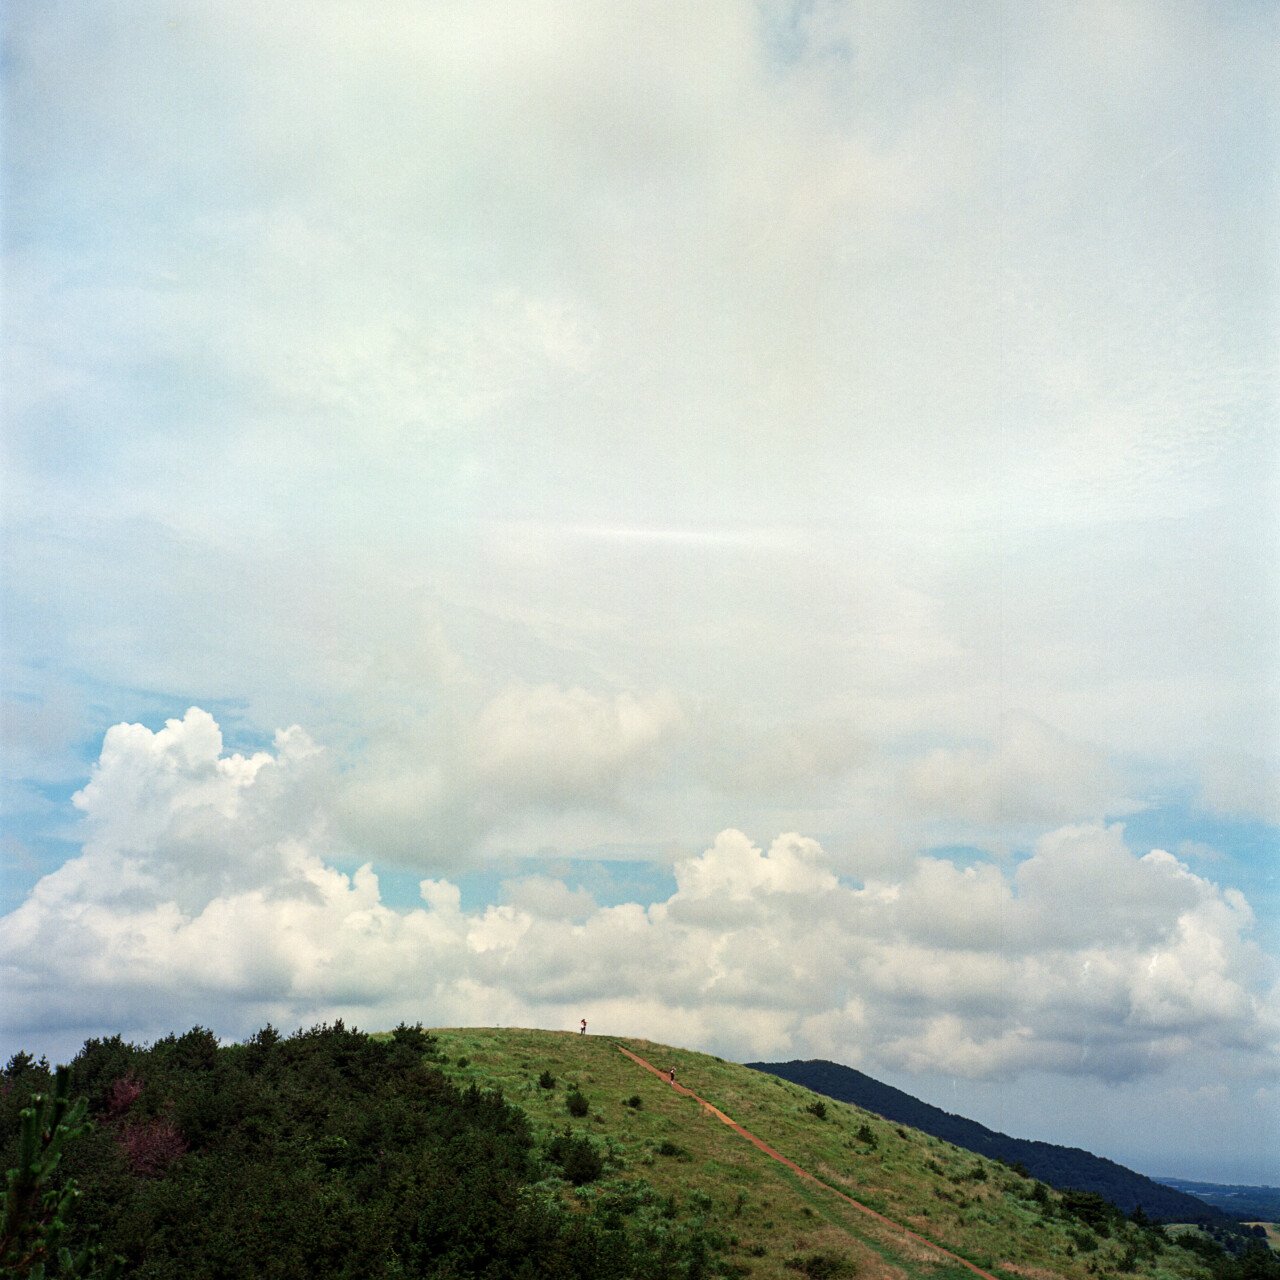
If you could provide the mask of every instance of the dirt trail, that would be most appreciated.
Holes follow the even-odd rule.
[[[804,1179],[819,1186],[881,1224],[937,1253],[950,1262],[960,1265],[984,1280],[999,1280],[995,1276],[963,1258],[831,1186],[774,1149],[723,1112],[679,1082],[672,1082],[672,1087],[678,1092],[695,1100],[705,1111],[719,1120],[773,1159],[782,1164]],[[669,1076],[635,1053],[621,1045],[617,1045],[620,1051],[637,1064],[665,1081]]]

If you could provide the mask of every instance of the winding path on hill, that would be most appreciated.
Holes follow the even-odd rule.
[[[820,1187],[849,1204],[864,1214],[915,1242],[937,1253],[950,1262],[960,1265],[984,1280],[999,1280],[995,1276],[959,1255],[882,1214],[825,1182],[776,1150],[690,1089],[676,1081],[671,1081],[672,1087],[678,1092],[695,1100],[708,1113],[722,1122],[774,1160],[782,1164],[803,1179]],[[638,1065],[665,1081],[669,1078],[667,1072],[662,1071],[623,1045],[617,1044],[616,1048]]]

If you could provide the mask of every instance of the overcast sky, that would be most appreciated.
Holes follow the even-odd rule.
[[[999,4],[380,0],[380,4],[13,0],[4,17],[4,811],[0,1047],[70,1055],[87,1035],[155,1036],[200,1022],[233,1039],[272,1022],[576,1025],[752,1059],[827,1056],[1015,1134],[1086,1146],[1151,1173],[1280,1183],[1279,701],[1277,25],[1274,5],[1170,0]]]

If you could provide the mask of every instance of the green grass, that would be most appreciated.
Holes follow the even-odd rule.
[[[434,1031],[453,1079],[497,1089],[527,1112],[542,1140],[567,1127],[592,1139],[607,1159],[602,1180],[563,1193],[584,1200],[610,1196],[620,1205],[645,1202],[709,1224],[723,1243],[723,1256],[742,1276],[794,1280],[834,1259],[835,1272],[863,1277],[972,1277],[972,1273],[867,1217],[822,1187],[802,1180],[617,1050],[622,1043],[661,1069],[674,1065],[681,1082],[818,1178],[951,1251],[1008,1280],[1083,1280],[1112,1274],[1129,1242],[1149,1251],[1129,1274],[1152,1280],[1182,1280],[1207,1274],[1187,1252],[1153,1243],[1132,1227],[1101,1241],[1059,1213],[1056,1193],[1037,1203],[1034,1182],[973,1154],[838,1101],[825,1100],[825,1119],[810,1110],[819,1096],[799,1086],[707,1055],[648,1042],[523,1029],[447,1029]],[[575,1089],[588,1099],[587,1115],[571,1117],[565,1101]],[[544,1071],[556,1079],[552,1089],[539,1083]]]

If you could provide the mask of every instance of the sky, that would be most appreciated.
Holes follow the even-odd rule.
[[[1280,700],[1280,451],[1275,433],[1280,329],[1279,9],[1249,0],[1065,0],[1061,3],[395,0],[269,5],[243,0],[12,0],[3,16],[3,506],[0,1048],[69,1057],[89,1035],[149,1039],[199,1023],[235,1040],[265,1025],[525,1025],[647,1037],[741,1060],[834,1059],[1010,1133],[1085,1147],[1155,1175],[1280,1184]]]

